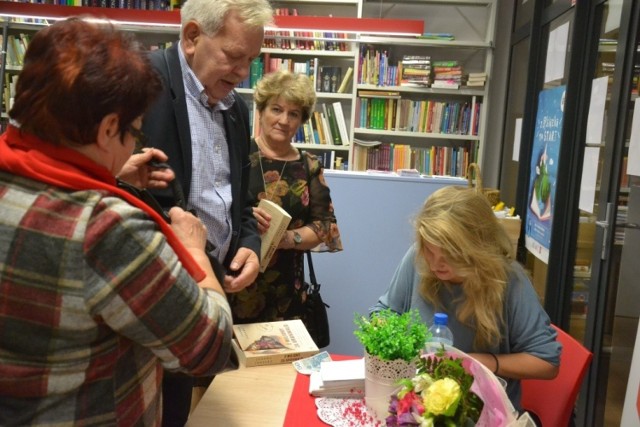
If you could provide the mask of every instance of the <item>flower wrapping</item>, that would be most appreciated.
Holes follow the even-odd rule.
[[[422,356],[423,360],[432,359],[427,365],[421,364],[415,377],[401,381],[402,385],[391,398],[389,409],[390,415],[386,420],[387,426],[418,426],[422,427],[462,425],[461,416],[466,424],[481,427],[534,427],[535,425],[528,414],[518,415],[499,380],[490,370],[467,354],[451,346],[432,347]],[[448,360],[457,361],[452,364]]]

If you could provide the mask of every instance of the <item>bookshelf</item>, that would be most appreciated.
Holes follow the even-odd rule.
[[[163,48],[175,42],[179,36],[179,13],[171,11],[124,9],[108,9],[97,7],[75,7],[44,4],[18,3],[2,1],[2,9],[0,13],[0,74],[2,78],[0,109],[0,128],[4,130],[8,121],[8,112],[10,108],[13,87],[22,68],[22,59],[30,38],[38,31],[56,20],[76,15],[88,14],[99,18],[112,20],[121,31],[132,32],[149,49]]]
[[[493,40],[497,0],[405,0],[390,2],[376,2],[364,0],[276,0],[271,5],[281,13],[275,17],[277,28],[268,29],[260,58],[263,72],[277,66],[300,67],[316,79],[323,79],[323,69],[339,70],[338,83],[351,68],[352,74],[342,92],[317,86],[317,111],[324,114],[339,102],[346,130],[339,139],[309,140],[302,131],[294,143],[297,148],[309,150],[324,158],[326,167],[351,170],[413,168],[430,175],[464,175],[465,164],[473,160],[481,163],[485,134],[492,61]],[[111,9],[3,2],[8,6],[0,15],[3,32],[3,51],[7,52],[7,35],[25,32],[32,34],[47,24],[11,22],[7,16],[28,15],[58,19],[77,14],[91,14],[112,19],[123,31],[132,31],[148,46],[161,46],[179,39],[179,13],[174,11]],[[406,85],[399,81],[379,83],[364,80],[362,56],[367,50],[387,53],[387,65],[397,65],[406,55],[428,57],[432,61],[457,61],[464,75],[470,72],[486,74],[487,79],[483,86],[466,87],[463,83],[457,90]],[[428,105],[450,108],[459,118],[462,111],[471,111],[463,126],[451,126],[446,131],[433,125],[418,127],[396,126],[396,120],[389,120],[390,125],[380,128],[371,126],[361,119],[362,93],[393,92],[395,97],[388,108],[399,109],[398,105],[413,104],[413,108]],[[384,146],[405,154],[396,154],[395,159],[404,158],[403,163],[395,166],[371,164],[370,158]],[[3,94],[20,68],[7,62],[8,55],[3,55],[0,70],[3,77]],[[449,165],[455,158],[456,168],[430,168],[425,166],[424,155],[434,152]],[[248,81],[236,90],[252,106],[253,82]],[[451,34],[454,39],[415,37],[426,32],[437,34]],[[6,122],[7,105],[3,96],[2,122]],[[311,135],[317,125],[311,119]]]
[[[496,0],[477,1],[402,0],[384,4],[369,2],[364,3],[363,16],[382,16],[386,18],[404,19],[411,17],[424,16],[425,36],[416,38],[363,35],[359,37],[359,53],[355,103],[357,112],[354,118],[354,139],[359,142],[351,146],[352,170],[372,169],[395,170],[402,168],[414,168],[427,175],[464,176],[469,162],[481,163],[485,138],[486,123],[495,31]],[[416,58],[430,60],[431,80],[429,85],[413,84],[403,70],[412,65],[403,65]],[[438,88],[433,77],[442,69],[448,81],[456,74],[462,79],[451,83],[453,88]],[[477,86],[466,85],[469,73],[485,77]],[[371,105],[381,104],[373,115],[384,117],[382,126],[371,115]],[[380,70],[385,70],[384,77],[380,77]]]

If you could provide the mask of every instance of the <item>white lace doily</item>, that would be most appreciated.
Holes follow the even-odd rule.
[[[327,397],[315,398],[318,417],[327,424],[333,427],[383,427],[385,424],[377,420],[367,409],[362,399],[326,398]]]

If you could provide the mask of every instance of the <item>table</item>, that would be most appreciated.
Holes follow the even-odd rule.
[[[291,363],[247,368],[241,366],[238,370],[217,375],[188,419],[186,427],[210,427],[214,425],[229,427],[298,427],[302,425],[306,427],[327,426],[316,417],[314,397],[308,394],[309,376],[298,374]],[[342,360],[354,358],[353,356],[332,355],[332,360]]]
[[[237,370],[217,375],[188,419],[187,426],[192,427],[210,427],[214,425],[231,427],[282,426],[286,414],[287,408],[297,374],[292,364],[275,365],[246,368],[242,367]]]

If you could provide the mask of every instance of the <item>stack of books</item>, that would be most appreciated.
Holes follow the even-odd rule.
[[[451,89],[458,89],[462,79],[462,68],[456,60],[452,60],[450,61],[437,61],[433,63],[434,80],[432,84],[432,88]]]
[[[485,85],[487,77],[487,73],[485,72],[478,72],[474,73],[469,73],[466,80],[466,86],[471,87],[482,87]]]
[[[400,82],[401,86],[408,86],[429,87],[431,80],[431,62],[429,56],[405,55],[400,63],[401,77]]]
[[[348,398],[360,398],[364,397],[364,389],[365,375],[364,358],[359,359],[336,361],[322,361],[320,367],[320,371],[311,372],[309,392],[312,396],[321,397]]]

